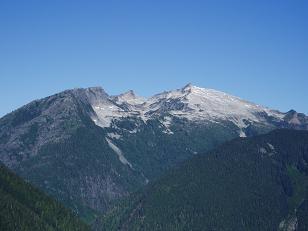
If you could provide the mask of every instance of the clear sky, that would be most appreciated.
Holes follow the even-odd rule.
[[[78,1],[53,0],[48,1],[40,0],[0,0],[0,116],[5,114],[34,99],[40,98],[69,88],[101,85],[109,94],[117,94],[130,89],[135,90],[137,94],[147,96],[166,90],[179,88],[190,82],[195,85],[224,91],[251,101],[283,111],[291,108],[308,114],[308,0],[232,0],[194,1],[146,0]]]

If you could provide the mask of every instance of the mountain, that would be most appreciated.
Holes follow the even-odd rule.
[[[200,122],[215,123],[230,122],[235,125],[240,136],[246,136],[246,133],[250,134],[258,126],[273,127],[273,126],[303,129],[308,129],[308,121],[307,116],[292,110],[287,113],[283,113],[258,105],[252,103],[216,90],[201,88],[189,84],[177,90],[160,93],[146,100],[135,95],[133,91],[128,92],[111,98],[110,102],[102,101],[96,101],[92,106],[97,115],[93,119],[96,124],[102,127],[109,127],[114,119],[117,120],[122,117],[137,117],[141,119],[145,122],[155,118],[160,118],[163,125],[165,125],[167,133],[173,131],[169,131],[168,127],[173,118],[184,119],[193,122]]]
[[[171,170],[157,181],[149,184],[144,190],[134,194],[116,206],[96,224],[96,230],[289,230],[308,230],[308,131],[276,130],[268,134],[249,138],[238,138],[223,145],[204,155],[198,155],[183,163],[178,167]]]
[[[87,221],[93,220],[97,212],[106,209],[109,201],[127,195],[128,191],[138,186],[145,181],[142,176],[121,163],[105,139],[106,131],[94,124],[90,117],[94,113],[90,103],[99,99],[108,101],[106,93],[100,88],[68,90],[43,99],[32,102],[0,119],[0,156],[1,161],[19,175],[57,199],[72,209]]]
[[[0,230],[38,230],[36,231],[46,230],[50,231],[57,230],[61,230],[84,231],[91,229],[84,224],[70,211],[54,200],[47,196],[43,193],[22,180],[1,164],[0,167]]]
[[[254,104],[216,90],[201,88],[188,84],[183,88],[158,94],[147,99],[137,96],[132,90],[117,96],[110,96],[100,87],[68,90],[30,103],[8,114],[0,119],[0,161],[20,176],[71,208],[88,222],[109,209],[115,201],[128,195],[156,179],[167,170],[181,162],[195,155],[212,149],[224,142],[240,136],[250,136],[267,132],[277,128],[308,129],[308,117],[303,114],[292,111],[284,113]]]

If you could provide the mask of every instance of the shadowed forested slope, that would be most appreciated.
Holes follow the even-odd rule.
[[[33,231],[38,230],[38,231],[47,230],[70,230],[74,231],[77,230],[82,231],[91,230],[76,217],[73,213],[51,198],[22,180],[1,164],[0,166],[0,230],[29,230]]]

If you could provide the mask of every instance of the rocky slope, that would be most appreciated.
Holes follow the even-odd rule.
[[[24,178],[72,208],[87,220],[93,219],[96,213],[104,212],[111,206],[112,202],[127,195],[152,181],[168,169],[189,158],[201,152],[212,149],[223,142],[239,136],[249,136],[267,132],[276,128],[285,128],[308,129],[308,117],[294,111],[283,113],[257,105],[218,91],[187,85],[181,89],[161,93],[147,99],[136,96],[132,91],[116,96],[110,96],[101,88],[97,87],[93,88],[68,90],[30,103],[5,116],[0,119],[0,161]]]

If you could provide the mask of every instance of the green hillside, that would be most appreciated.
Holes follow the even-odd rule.
[[[0,230],[15,230],[22,231],[29,230],[33,231],[38,230],[38,231],[47,230],[51,231],[54,230],[64,230],[66,231],[71,230],[82,231],[89,230],[89,228],[67,209],[60,204],[44,194],[43,193],[22,180],[1,164],[0,167]]]
[[[97,230],[246,230],[291,230],[295,227],[299,230],[308,230],[307,222],[308,216],[308,132],[285,130],[278,130],[265,135],[249,138],[239,138],[227,143],[205,155],[198,155],[174,169],[156,182],[151,184],[144,190],[119,203],[112,211],[96,223]]]

